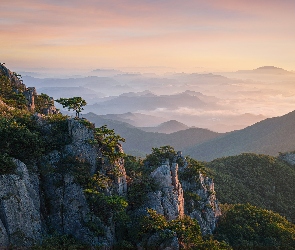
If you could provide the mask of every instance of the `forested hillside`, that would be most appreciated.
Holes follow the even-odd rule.
[[[220,157],[237,155],[243,153],[248,153],[267,154],[275,156],[280,152],[284,152],[293,151],[295,148],[295,133],[294,129],[295,121],[295,110],[283,116],[267,119],[257,123],[244,129],[227,133],[220,137],[214,139],[185,149],[185,152],[195,158],[200,160],[209,161]]]
[[[212,172],[216,186],[216,192],[218,193],[219,201],[222,203],[236,204],[241,203],[249,203],[256,206],[274,211],[281,214],[291,221],[295,223],[295,205],[292,200],[295,194],[294,183],[295,185],[295,167],[280,159],[272,156],[245,153],[240,155],[221,158],[212,161],[206,164],[206,165]]]

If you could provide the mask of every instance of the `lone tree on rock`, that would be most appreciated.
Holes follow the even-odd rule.
[[[71,98],[62,98],[55,100],[56,102],[60,103],[63,107],[64,108],[68,108],[69,111],[72,110],[76,111],[76,117],[80,118],[79,117],[79,115],[82,110],[84,110],[83,106],[87,105],[86,101],[80,97],[73,97]]]

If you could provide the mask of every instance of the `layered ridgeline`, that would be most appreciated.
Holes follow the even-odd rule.
[[[294,129],[295,121],[295,110],[285,115],[279,117],[269,118],[244,129],[227,133],[221,136],[205,142],[196,144],[196,145],[187,147],[184,151],[188,154],[197,159],[206,161],[210,161],[217,158],[228,156],[232,156],[247,152],[250,153],[266,154],[270,155],[277,156],[279,152],[284,152],[293,151],[295,148],[295,133]]]
[[[165,145],[170,145],[177,149],[182,151],[186,148],[209,141],[224,134],[222,134],[211,131],[207,129],[199,128],[190,128],[172,133],[171,134],[148,132],[122,121],[118,121],[111,119],[107,119],[103,116],[100,116],[93,113],[82,114],[86,119],[94,123],[98,126],[107,125],[118,133],[126,139],[124,146],[124,151],[130,154],[143,157],[151,152],[151,147],[159,147]]]
[[[34,247],[38,249],[64,248],[69,249],[86,248],[92,246],[123,249],[149,249],[153,248],[162,249],[169,247],[173,249],[209,246],[220,248],[226,244],[204,237],[212,234],[216,227],[216,221],[220,213],[212,180],[199,172],[199,166],[178,154],[170,147],[155,149],[144,161],[125,156],[120,143],[125,140],[105,126],[98,128],[84,119],[66,117],[58,113],[51,98],[44,94],[38,95],[33,88],[27,88],[17,76],[1,65],[0,143],[0,247]],[[184,176],[182,188],[179,173]]]
[[[280,249],[294,249],[295,229],[294,225],[278,214],[248,205],[224,206],[224,216],[217,201],[213,182],[208,171],[200,162],[188,157],[184,157],[169,146],[153,148],[151,153],[143,159],[125,155],[121,145],[124,139],[105,126],[97,128],[85,119],[73,119],[58,113],[51,98],[44,94],[38,95],[33,88],[27,88],[17,76],[1,65],[0,126],[0,247],[31,247],[35,249],[90,249],[94,247],[105,249],[225,249],[262,246]],[[285,155],[285,160],[291,161],[293,155]],[[226,195],[220,188],[224,203]],[[247,227],[243,228],[242,223],[247,222]],[[280,190],[279,195],[285,195]]]

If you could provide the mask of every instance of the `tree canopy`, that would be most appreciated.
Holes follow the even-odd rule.
[[[63,107],[64,108],[68,108],[69,112],[71,110],[76,111],[76,117],[79,117],[80,112],[85,109],[82,107],[87,105],[87,104],[85,100],[80,97],[73,97],[71,98],[62,98],[55,100],[56,102],[60,103]]]

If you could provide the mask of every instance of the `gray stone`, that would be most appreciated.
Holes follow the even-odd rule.
[[[293,166],[295,165],[295,153],[283,153],[285,154],[280,154],[279,158],[284,161]]]
[[[187,191],[192,192],[198,195],[201,199],[195,205],[193,201],[191,201],[191,207],[193,207],[193,211],[189,211],[186,208],[186,213],[192,218],[196,219],[200,225],[201,231],[203,235],[212,234],[216,227],[217,220],[221,215],[221,211],[218,202],[216,198],[214,187],[214,183],[212,179],[208,177],[204,177],[200,172],[199,177],[195,182],[189,182],[183,181],[183,187],[185,192]]]
[[[150,192],[147,196],[147,200],[143,206],[149,208],[156,210],[160,214],[164,215],[168,220],[172,220],[177,218],[183,216],[184,212],[184,206],[183,191],[180,183],[178,180],[178,175],[177,173],[178,169],[177,164],[172,166],[172,172],[170,167],[169,162],[170,161],[166,162],[156,169],[151,173],[151,177],[155,179],[159,186],[159,190],[155,192]]]
[[[7,233],[6,229],[3,224],[1,218],[0,219],[0,249],[4,247],[8,247],[9,245],[9,237]]]
[[[5,236],[7,233],[9,240],[9,244],[20,246],[30,246],[35,243],[41,241],[42,235],[42,224],[40,214],[40,204],[38,183],[32,184],[31,179],[37,182],[37,176],[31,178],[25,165],[18,160],[14,160],[17,166],[16,174],[4,175],[0,175],[0,217],[1,221],[0,225],[2,238],[5,239],[0,243],[4,245],[8,242]]]
[[[149,237],[145,245],[145,249],[149,249],[168,250],[178,250],[179,248],[179,244],[178,239],[176,233],[168,229],[167,229],[160,232],[156,233]],[[169,237],[163,237],[163,235],[172,235]]]

